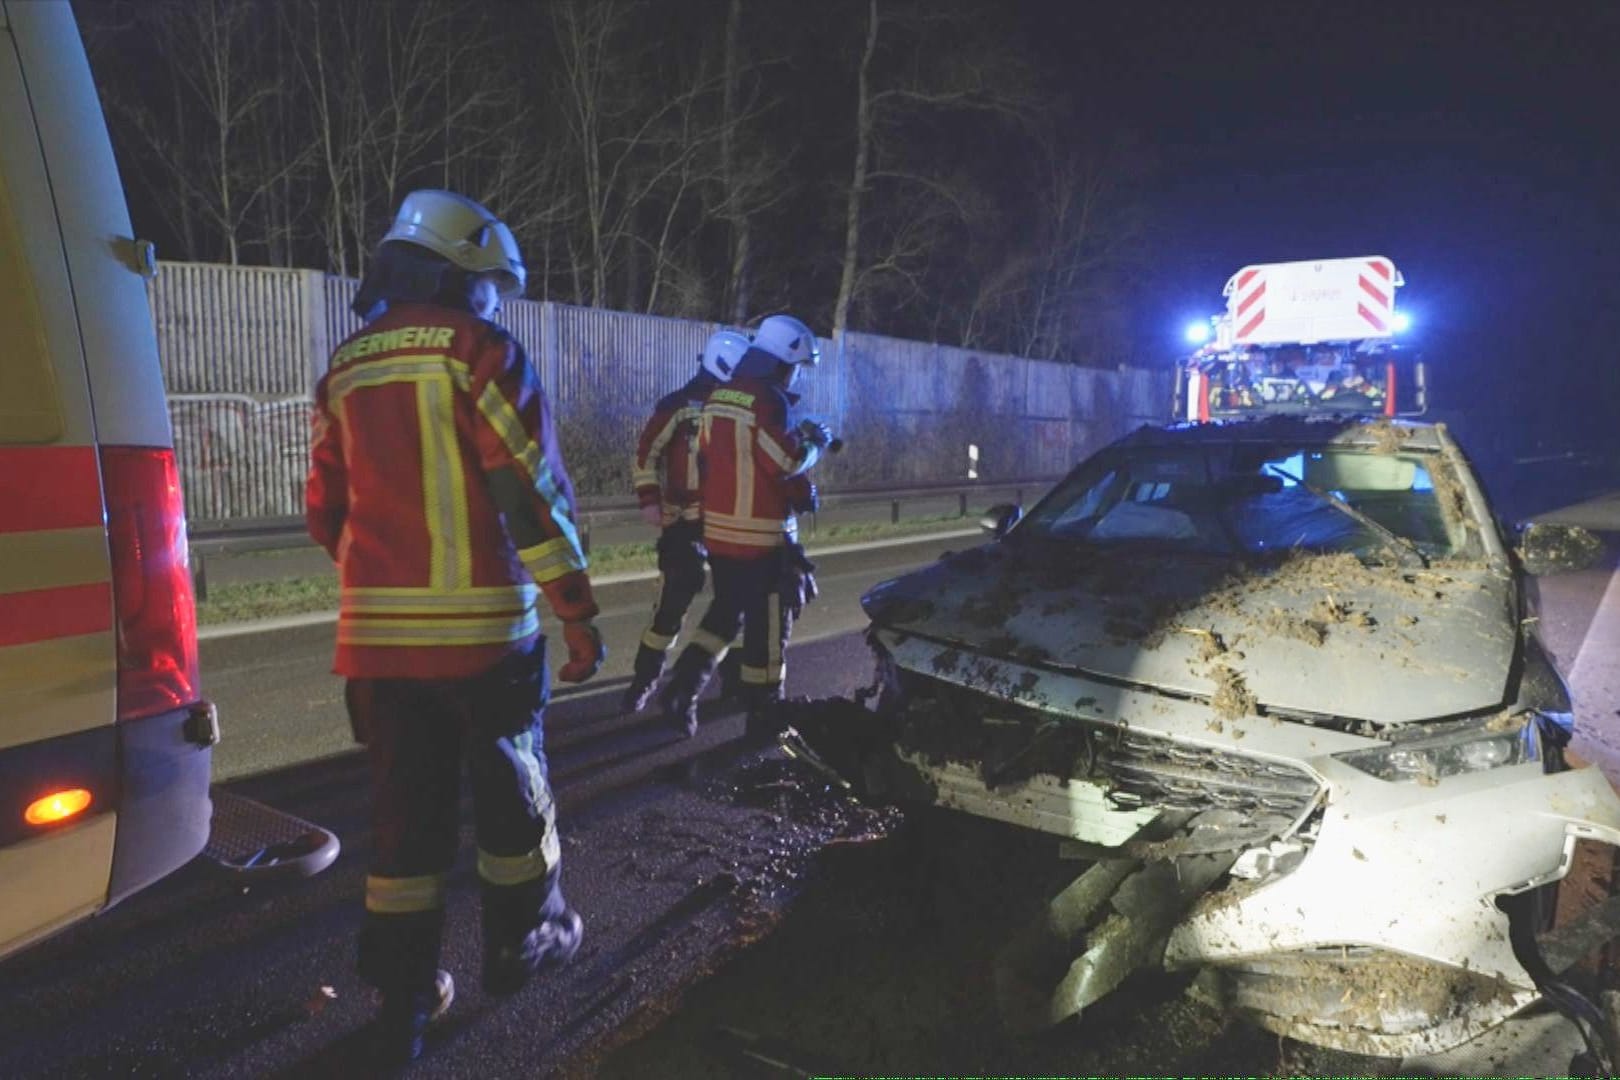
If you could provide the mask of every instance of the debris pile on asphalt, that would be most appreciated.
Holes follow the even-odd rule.
[[[730,774],[711,781],[703,794],[720,801],[755,810],[753,830],[744,840],[729,868],[740,880],[739,897],[747,904],[773,906],[788,898],[801,883],[814,852],[829,844],[860,842],[882,838],[902,820],[898,810],[866,806],[801,765],[773,752],[741,766]]]

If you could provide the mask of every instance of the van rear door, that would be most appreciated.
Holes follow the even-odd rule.
[[[0,429],[0,955],[99,908],[106,900],[116,836],[117,758],[114,608],[91,394],[52,188],[7,7],[0,9],[0,243]],[[89,805],[62,821],[32,820],[52,817],[51,796],[80,791],[89,793]]]

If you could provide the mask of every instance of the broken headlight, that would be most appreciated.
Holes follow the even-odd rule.
[[[1499,719],[1440,734],[1400,739],[1386,746],[1337,754],[1335,758],[1365,773],[1386,781],[1433,784],[1446,777],[1515,765],[1540,759],[1540,748],[1536,725],[1530,722],[1531,715],[1523,715],[1508,727]]]

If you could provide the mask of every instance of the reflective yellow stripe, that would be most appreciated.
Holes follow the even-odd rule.
[[[503,644],[522,640],[540,631],[539,613],[531,610],[522,616],[513,618],[465,619],[416,619],[340,616],[338,635],[339,643],[362,646],[435,646]]]
[[[425,525],[430,545],[429,580],[435,587],[448,588],[453,584],[447,571],[447,549],[453,542],[453,525],[449,524],[448,488],[449,484],[444,465],[443,440],[436,403],[430,389],[439,383],[436,379],[424,379],[416,385],[417,418],[420,442],[423,507],[425,511]]]
[[[329,403],[335,407],[350,391],[360,388],[399,382],[418,382],[442,376],[452,379],[456,385],[464,389],[469,385],[470,375],[465,364],[451,356],[442,354],[417,354],[397,357],[384,361],[362,363],[337,372],[329,377],[327,388]]]
[[[660,634],[649,628],[642,636],[641,643],[650,649],[659,652],[666,652],[675,641],[677,635],[666,635]]]
[[[711,654],[716,657],[721,657],[727,652],[730,646],[730,642],[707,630],[700,627],[692,634],[689,644]]]
[[[543,459],[538,444],[530,438],[512,405],[494,383],[487,384],[477,399],[479,408],[491,427],[506,445],[509,452],[528,472],[537,490],[550,508],[551,516],[561,532],[584,559],[583,552],[572,518],[572,508],[564,497],[547,461]]]
[[[116,674],[110,661],[114,653],[114,632],[109,629],[89,634],[69,636],[0,647],[0,695],[65,697],[69,686],[76,693],[86,693],[113,686]],[[26,704],[19,711],[6,713],[0,736],[0,745],[9,745],[16,726],[33,718]],[[92,719],[87,727],[110,723],[112,717]],[[9,707],[17,704],[14,700],[6,702]]]
[[[445,589],[469,586],[472,577],[470,524],[466,502],[465,478],[459,443],[455,435],[452,389],[448,376],[441,372],[439,377],[423,380],[417,384],[418,417],[421,437],[424,504],[427,510],[426,524],[430,542],[430,579],[434,586]]]
[[[539,590],[532,584],[527,582],[490,586],[471,586],[462,588],[442,589],[426,586],[345,586],[343,595],[368,600],[381,600],[394,598],[411,600],[438,597],[476,600],[518,598],[528,602],[533,601],[539,594]]]
[[[795,460],[791,458],[783,447],[765,431],[759,431],[757,438],[758,443],[769,458],[785,472],[792,473],[797,469],[802,460]]]
[[[789,535],[781,528],[768,533],[726,529],[705,521],[705,540],[710,541],[720,541],[740,546],[768,549],[784,545]]]
[[[558,846],[554,829],[548,829],[546,836],[540,847],[522,855],[510,856],[495,855],[480,849],[477,854],[477,868],[480,878],[491,885],[502,886],[512,886],[526,883],[544,877],[557,862]]]
[[[637,484],[646,483],[654,484],[658,483],[657,470],[662,453],[672,437],[673,433],[682,421],[691,418],[694,414],[688,410],[677,410],[650,443],[644,459],[638,459],[635,463],[642,471],[638,472],[638,477],[650,477],[644,481],[638,478]]]
[[[735,512],[739,518],[752,518],[755,495],[755,468],[752,450],[752,428],[739,423],[734,426],[736,474],[735,480],[737,486]]]
[[[783,661],[781,603],[779,593],[773,591],[768,598],[768,610],[766,631],[767,639],[767,663],[766,676],[769,684],[781,684],[786,669]]]
[[[746,517],[716,512],[712,512],[705,515],[706,522],[741,531],[777,532],[787,524],[787,518],[772,518]]]
[[[586,560],[569,537],[559,537],[519,551],[519,557],[537,583],[545,584],[569,573],[586,570]]]
[[[753,427],[757,421],[756,415],[751,410],[720,404],[710,401],[703,410],[704,418],[713,417],[726,419],[748,427]]]
[[[87,527],[4,533],[0,533],[0,593],[101,583],[110,579],[105,531],[100,525]]]
[[[742,682],[751,685],[769,685],[769,678],[767,669],[744,664],[739,666],[739,671]]]
[[[444,906],[447,873],[410,877],[385,877],[368,875],[366,879],[365,906],[367,911],[380,914],[406,914],[438,910]]]
[[[454,400],[451,386],[447,383],[433,385],[434,403],[444,425],[441,430],[446,468],[449,481],[449,498],[452,544],[448,560],[452,578],[450,584],[457,588],[470,586],[472,581],[472,550],[471,529],[466,487],[466,476],[454,413]]]
[[[412,614],[451,616],[502,613],[516,616],[535,606],[539,590],[531,584],[493,589],[442,590],[392,590],[376,596],[374,590],[358,589],[344,590],[341,600],[341,610],[354,615],[385,614],[401,615]]]

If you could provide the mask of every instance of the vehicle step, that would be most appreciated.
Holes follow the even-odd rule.
[[[301,876],[306,878],[322,872],[335,861],[342,845],[333,833],[311,822],[215,786],[210,792],[213,804],[210,837],[202,854],[227,872],[237,876],[257,878]]]

